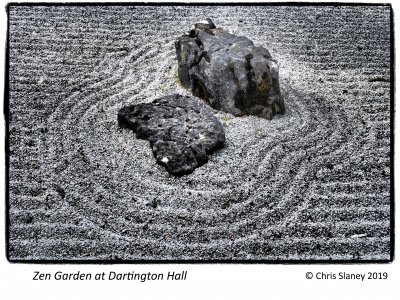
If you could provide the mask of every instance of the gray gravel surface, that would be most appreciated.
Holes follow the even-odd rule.
[[[330,260],[387,260],[390,253],[390,10],[388,6],[248,7],[72,7],[10,6],[9,19],[9,162],[9,257],[13,260],[112,260],[116,259],[143,260]],[[156,163],[147,141],[136,139],[131,130],[118,128],[117,113],[123,106],[151,101],[163,95],[174,93],[189,94],[178,84],[174,40],[195,22],[206,17],[235,34],[243,35],[269,50],[280,66],[281,88],[286,108],[285,114],[276,116],[270,121],[253,116],[238,117],[214,111],[225,127],[226,146],[209,157],[209,162],[189,175],[178,178],[170,175]]]

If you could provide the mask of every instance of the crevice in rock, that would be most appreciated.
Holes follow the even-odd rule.
[[[205,85],[202,80],[198,77],[194,75],[190,76],[192,84],[192,89],[193,95],[194,95],[207,101],[208,102],[210,98],[210,94],[207,89]]]

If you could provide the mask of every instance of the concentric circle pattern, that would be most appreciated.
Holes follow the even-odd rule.
[[[159,260],[355,260],[389,260],[390,243],[390,8],[385,6],[311,6],[203,7],[55,6],[9,6],[9,142],[10,258],[17,260],[88,260],[92,259]],[[279,64],[281,85],[287,111],[270,121],[252,116],[238,117],[215,111],[226,131],[226,147],[210,155],[210,161],[190,175],[176,179],[156,164],[147,141],[138,140],[132,132],[117,126],[117,112],[122,106],[151,101],[160,96],[177,92],[186,94],[177,81],[174,39],[190,28],[193,23],[206,17],[235,34],[244,35],[268,49]]]

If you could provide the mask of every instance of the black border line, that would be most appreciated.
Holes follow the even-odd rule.
[[[6,8],[7,18],[7,28],[6,49],[5,60],[4,95],[3,112],[5,119],[5,167],[6,171],[5,178],[5,188],[6,192],[5,199],[6,203],[5,208],[6,208],[5,215],[6,219],[5,234],[6,241],[5,239],[6,255],[7,258],[10,262],[9,255],[9,238],[10,215],[9,194],[9,162],[10,158],[9,153],[10,146],[9,141],[9,79],[9,49],[10,27],[9,8],[8,4]]]
[[[9,6],[169,6],[173,5],[178,6],[266,6],[264,5],[273,6],[335,6],[333,7],[342,6],[393,6],[389,3],[381,3],[359,2],[302,2],[294,1],[292,2],[219,2],[209,2],[211,3],[203,2],[63,2],[11,2],[6,5]]]
[[[224,2],[202,3],[190,2],[186,3],[178,2],[95,2],[74,2],[62,3],[41,2],[27,3],[10,3],[6,4],[7,20],[6,58],[5,69],[4,101],[3,112],[5,116],[5,143],[6,191],[5,195],[6,205],[6,230],[5,235],[6,257],[9,263],[34,264],[74,264],[81,265],[85,264],[89,265],[98,264],[102,265],[119,264],[136,264],[140,265],[157,264],[239,264],[247,265],[256,264],[286,264],[290,265],[319,264],[342,264],[346,265],[353,264],[385,264],[394,262],[395,246],[395,233],[394,168],[394,128],[395,106],[395,56],[394,33],[394,23],[393,8],[391,3],[370,3],[326,2],[275,2],[271,3],[261,2],[252,3],[242,2],[234,3]],[[9,200],[9,151],[10,147],[9,140],[9,41],[10,34],[9,29],[10,23],[9,12],[10,6],[124,6],[173,6],[300,6],[330,6],[334,7],[345,6],[386,6],[390,7],[390,117],[390,259],[386,260],[285,260],[208,260],[128,260],[111,260],[85,259],[73,260],[69,259],[63,260],[26,260],[10,259],[9,244],[10,209]]]
[[[64,2],[15,2],[11,2],[6,5],[8,6],[173,6],[230,6],[286,6],[331,6],[335,7],[340,6],[391,6],[391,3],[347,2],[295,2],[270,2],[272,3],[264,2],[209,2],[211,3],[203,2]]]
[[[395,34],[394,29],[394,16],[393,9],[391,6],[390,11],[390,21],[391,25],[390,36],[390,62],[391,66],[390,73],[390,260],[393,261],[395,254],[395,193],[395,182],[394,178],[395,174],[394,164],[395,144],[394,134],[395,110],[395,63],[395,43],[394,38]]]

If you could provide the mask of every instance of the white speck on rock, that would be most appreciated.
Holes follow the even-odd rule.
[[[168,163],[169,159],[166,157],[164,157],[160,160],[164,163]]]
[[[204,135],[200,133],[199,134],[199,139],[201,140],[206,139],[206,135]]]

